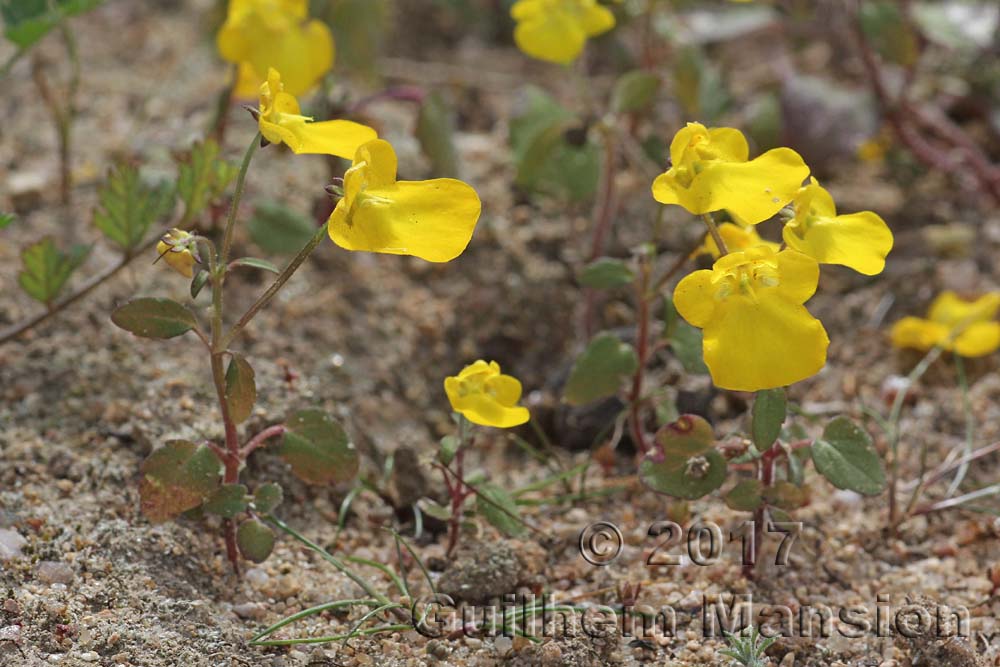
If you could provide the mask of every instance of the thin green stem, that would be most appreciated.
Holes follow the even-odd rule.
[[[0,80],[7,76],[13,67],[27,52],[27,50],[19,47],[0,67]]]
[[[235,189],[224,232],[221,260],[222,266],[228,266],[232,240],[238,208],[243,193],[246,177],[250,163],[260,143],[261,135],[257,132],[251,142],[245,154],[238,173]]]
[[[279,621],[260,632],[251,639],[249,643],[254,644],[265,637],[286,626],[297,621],[326,611],[361,605],[372,607],[377,607],[381,604],[373,600],[363,599],[347,599],[321,604],[301,611],[291,615]]]
[[[711,213],[706,213],[701,216],[707,227],[709,233],[713,239],[718,249],[721,257],[728,254],[728,249],[723,239],[722,238],[717,225]]]
[[[934,347],[928,352],[907,376],[904,384],[897,393],[893,402],[888,420],[891,457],[890,470],[889,520],[890,530],[895,531],[899,523],[897,499],[899,468],[899,449],[900,433],[899,422],[905,401],[911,387],[915,385],[942,353],[944,348]]]
[[[948,487],[946,497],[953,497],[964,480],[969,468],[969,457],[972,452],[975,434],[975,420],[971,403],[969,385],[963,357],[957,353],[954,357],[958,382],[962,395],[963,410],[965,418],[965,432],[964,455],[954,479]]]
[[[319,227],[314,235],[277,277],[270,287],[256,301],[222,339],[223,347],[227,348],[236,337],[240,335],[246,326],[257,314],[277,293],[298,269],[318,245],[327,235],[327,222]]]

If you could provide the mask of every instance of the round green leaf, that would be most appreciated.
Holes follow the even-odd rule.
[[[724,499],[727,506],[734,510],[741,511],[753,511],[760,507],[763,503],[762,492],[763,486],[761,481],[757,479],[744,479],[725,494]]]
[[[817,439],[811,447],[813,460],[817,470],[837,488],[851,490],[866,495],[876,495],[885,488],[886,481],[881,461],[872,444],[871,438],[862,428],[846,417],[841,416],[834,419],[827,425],[821,438]]]
[[[359,463],[357,452],[341,425],[320,410],[306,410],[295,414],[286,424],[287,430],[277,453],[291,466],[294,473],[306,482],[317,484],[339,483],[352,479],[358,471]]]
[[[257,245],[269,252],[279,254],[294,254],[309,242],[316,230],[314,223],[307,217],[278,202],[267,201],[258,204],[247,226],[251,238]]]
[[[273,483],[266,483],[257,488],[254,497],[253,503],[256,510],[261,513],[266,514],[272,512],[276,507],[280,505],[283,499],[283,491],[280,485]]]
[[[758,450],[762,452],[771,447],[780,435],[782,426],[786,417],[786,400],[784,388],[776,388],[757,391],[752,409],[752,439]]]
[[[632,112],[641,111],[651,106],[662,82],[656,74],[643,70],[634,70],[624,74],[616,81],[612,95],[612,109],[617,112]]]
[[[252,519],[244,522],[237,528],[237,543],[240,551],[244,558],[256,563],[260,563],[267,559],[272,552],[275,540],[274,535],[270,528],[259,520]]]
[[[183,334],[197,326],[197,322],[193,313],[178,302],[163,298],[139,298],[128,302],[115,310],[110,318],[117,326],[138,336],[156,339],[169,339]]]
[[[589,264],[580,274],[579,281],[581,286],[600,289],[608,289],[630,285],[635,279],[635,275],[626,262],[614,258],[602,257]]]
[[[200,505],[220,486],[221,462],[208,447],[181,440],[174,440],[166,443],[163,447],[156,450],[144,461],[140,469],[143,476],[140,485],[141,511],[151,522],[162,522]]]
[[[225,379],[226,384],[225,395],[228,406],[230,418],[238,424],[246,420],[250,415],[256,400],[255,372],[245,358],[237,354],[233,354],[227,369]]]
[[[688,458],[677,456],[663,456],[661,461],[648,455],[640,466],[640,477],[643,483],[653,491],[674,497],[690,500],[697,499],[721,487],[725,480],[727,469],[726,460],[717,450],[712,449],[699,456]]]
[[[656,434],[656,441],[664,455],[671,457],[679,457],[686,458],[702,454],[712,448],[715,442],[714,430],[710,424],[703,418],[697,415],[687,414],[680,416],[677,420],[662,427]]]
[[[518,508],[513,498],[503,489],[496,485],[487,483],[477,487],[477,510],[489,523],[508,536],[514,537],[521,534],[524,530],[524,524],[518,519],[519,515]]]
[[[807,488],[798,486],[791,482],[782,480],[775,483],[773,486],[764,488],[762,492],[762,496],[770,505],[787,510],[792,510],[800,508],[809,503],[809,496]]]
[[[248,491],[246,486],[241,484],[226,484],[217,489],[208,499],[203,506],[204,512],[215,514],[227,518],[232,518],[247,509],[246,496]]]
[[[573,405],[579,405],[615,394],[618,390],[624,378],[633,374],[638,366],[637,356],[633,347],[609,333],[601,333],[596,336],[576,361],[572,369],[564,391],[565,400]]]

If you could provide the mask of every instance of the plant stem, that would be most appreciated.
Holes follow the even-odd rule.
[[[714,241],[721,256],[728,254],[728,249],[718,229],[718,227],[711,213],[706,213],[701,216],[707,227],[709,233]]]
[[[942,347],[934,347],[928,352],[907,376],[903,387],[897,392],[892,405],[888,421],[890,428],[889,436],[892,459],[890,465],[889,512],[889,531],[894,534],[900,522],[897,499],[899,468],[899,446],[900,433],[899,422],[904,403],[910,389],[926,372],[943,351]]]
[[[450,557],[458,543],[462,506],[470,493],[469,488],[464,482],[464,455],[467,443],[468,433],[468,421],[460,414],[458,424],[458,444],[454,459],[456,470],[455,474],[456,480],[454,484],[450,483],[447,474],[445,474],[445,481],[450,494],[451,504],[451,513],[449,521],[449,537],[446,555]]]
[[[18,48],[0,67],[0,80],[7,76],[13,67],[27,52],[24,48]]]
[[[223,338],[223,347],[228,347],[236,337],[240,335],[246,326],[264,306],[268,304],[317,246],[327,236],[327,223],[323,223],[317,230],[313,237],[291,261],[279,275],[268,289],[257,300]]]
[[[600,188],[594,209],[591,246],[587,261],[591,263],[604,253],[616,206],[615,183],[615,165],[618,155],[617,142],[612,128],[602,126],[602,135],[604,142],[604,154],[600,179]],[[587,339],[593,335],[597,293],[594,289],[588,287],[585,291],[584,322],[584,332]]]
[[[287,428],[284,424],[278,424],[267,428],[260,432],[255,436],[244,446],[240,452],[240,456],[242,460],[246,460],[253,451],[265,445],[267,440],[282,435],[286,432]]]
[[[644,372],[648,351],[650,298],[648,294],[650,278],[650,266],[645,253],[641,253],[639,259],[639,279],[637,283],[637,312],[636,347],[638,365],[634,374],[632,386],[629,398],[630,402],[630,414],[629,419],[633,439],[639,455],[644,455],[650,449],[646,440],[642,422],[642,389]]]
[[[228,266],[237,211],[243,192],[249,165],[260,143],[261,134],[257,132],[251,142],[245,154],[238,173],[235,189],[224,233],[220,264],[224,266]]]
[[[765,524],[767,520],[767,508],[766,503],[762,503],[754,512],[754,528],[753,557],[752,562],[743,564],[743,575],[749,579],[753,578],[755,566],[759,559]],[[773,486],[775,462],[785,451],[781,446],[780,441],[776,441],[772,446],[763,452],[759,462],[759,474],[763,489],[767,489]]]
[[[965,420],[965,431],[964,454],[955,477],[947,491],[946,496],[950,497],[955,494],[966,476],[969,466],[969,457],[973,450],[973,444],[975,436],[975,420],[971,405],[969,385],[963,357],[955,353],[954,358],[959,386],[962,393],[962,401]]]

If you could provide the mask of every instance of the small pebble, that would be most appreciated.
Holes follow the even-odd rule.
[[[97,662],[101,657],[95,652],[91,651],[87,651],[79,655],[80,659],[86,662]]]
[[[9,529],[3,528],[0,531],[0,561],[16,558],[22,556],[22,548],[27,542],[17,531]]]
[[[74,577],[74,572],[69,566],[63,563],[52,561],[41,561],[36,568],[36,576],[41,583],[52,584],[68,584],[72,582]]]

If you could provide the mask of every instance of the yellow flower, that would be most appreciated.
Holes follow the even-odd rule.
[[[964,300],[952,291],[944,291],[932,302],[926,319],[909,316],[897,321],[891,330],[891,339],[894,346],[901,348],[913,348],[926,352],[936,345],[965,357],[976,357],[988,355],[1000,348],[1000,324],[995,319],[1000,308],[1000,292],[988,293],[973,301]]]
[[[470,241],[481,211],[481,203],[474,189],[462,181],[446,178],[423,181],[396,181],[397,159],[391,144],[383,140],[373,140],[361,146],[354,157],[353,165],[344,175],[344,195],[329,218],[328,227],[330,237],[340,247],[351,250],[416,256],[431,262],[447,262],[461,254]]]
[[[307,20],[308,0],[230,0],[227,18],[217,36],[217,45],[222,58],[239,66],[234,94],[238,97],[253,97],[271,67],[283,73],[288,92],[293,95],[301,95],[313,88],[322,76],[332,68],[334,60],[334,43],[330,30],[321,20]]]
[[[285,91],[280,73],[272,68],[268,72],[267,80],[259,87],[259,129],[264,138],[273,143],[286,143],[296,154],[328,154],[351,159],[362,144],[377,138],[377,131],[365,125],[345,120],[314,122],[312,118],[300,115],[300,107],[294,96]]]
[[[677,132],[670,146],[671,168],[655,179],[652,188],[654,199],[663,204],[678,204],[696,216],[725,209],[742,222],[756,224],[771,217],[791,201],[810,172],[799,154],[788,148],[775,148],[748,162],[749,148],[742,132],[732,128],[707,128],[697,123],[688,123],[686,127]]]
[[[726,222],[718,225],[718,231],[729,252],[740,251],[759,246],[765,246],[776,252],[781,248],[779,243],[768,241],[761,238],[753,226],[742,226],[738,224]],[[713,237],[708,233],[701,245],[692,253],[692,257],[708,254],[717,259],[721,256]]]
[[[518,0],[511,8],[511,16],[517,23],[514,33],[515,44],[526,54],[537,59],[563,64],[570,63],[580,55],[587,39],[611,30],[615,25],[614,15],[609,9],[598,4],[597,0]]]
[[[195,249],[193,235],[180,229],[174,228],[164,235],[157,244],[156,249],[159,256],[175,271],[188,278],[192,278],[194,264],[198,261],[196,255],[191,251]]]
[[[499,365],[494,361],[489,362],[478,360],[472,364],[467,366],[456,376],[446,378],[444,382],[445,391],[453,409],[471,422],[479,425],[503,428],[510,428],[527,422],[531,416],[526,408],[516,405],[522,394],[521,383],[512,376],[501,374]]]
[[[794,217],[783,227],[783,239],[788,246],[812,257],[822,264],[840,264],[866,275],[876,275],[884,269],[885,259],[893,245],[893,235],[882,218],[873,212],[867,211],[845,215],[837,215],[833,199],[828,192],[813,182],[800,189],[794,200]]]
[[[712,269],[695,271],[680,281],[674,292],[674,303],[680,315],[692,325],[703,329],[703,354],[714,383],[724,389],[750,391],[785,386],[814,375],[824,366],[829,340],[821,322],[813,317],[803,305],[814,293],[818,283],[819,269],[816,260],[788,248],[776,254],[771,248],[759,246],[740,252],[730,253],[717,260]]]

